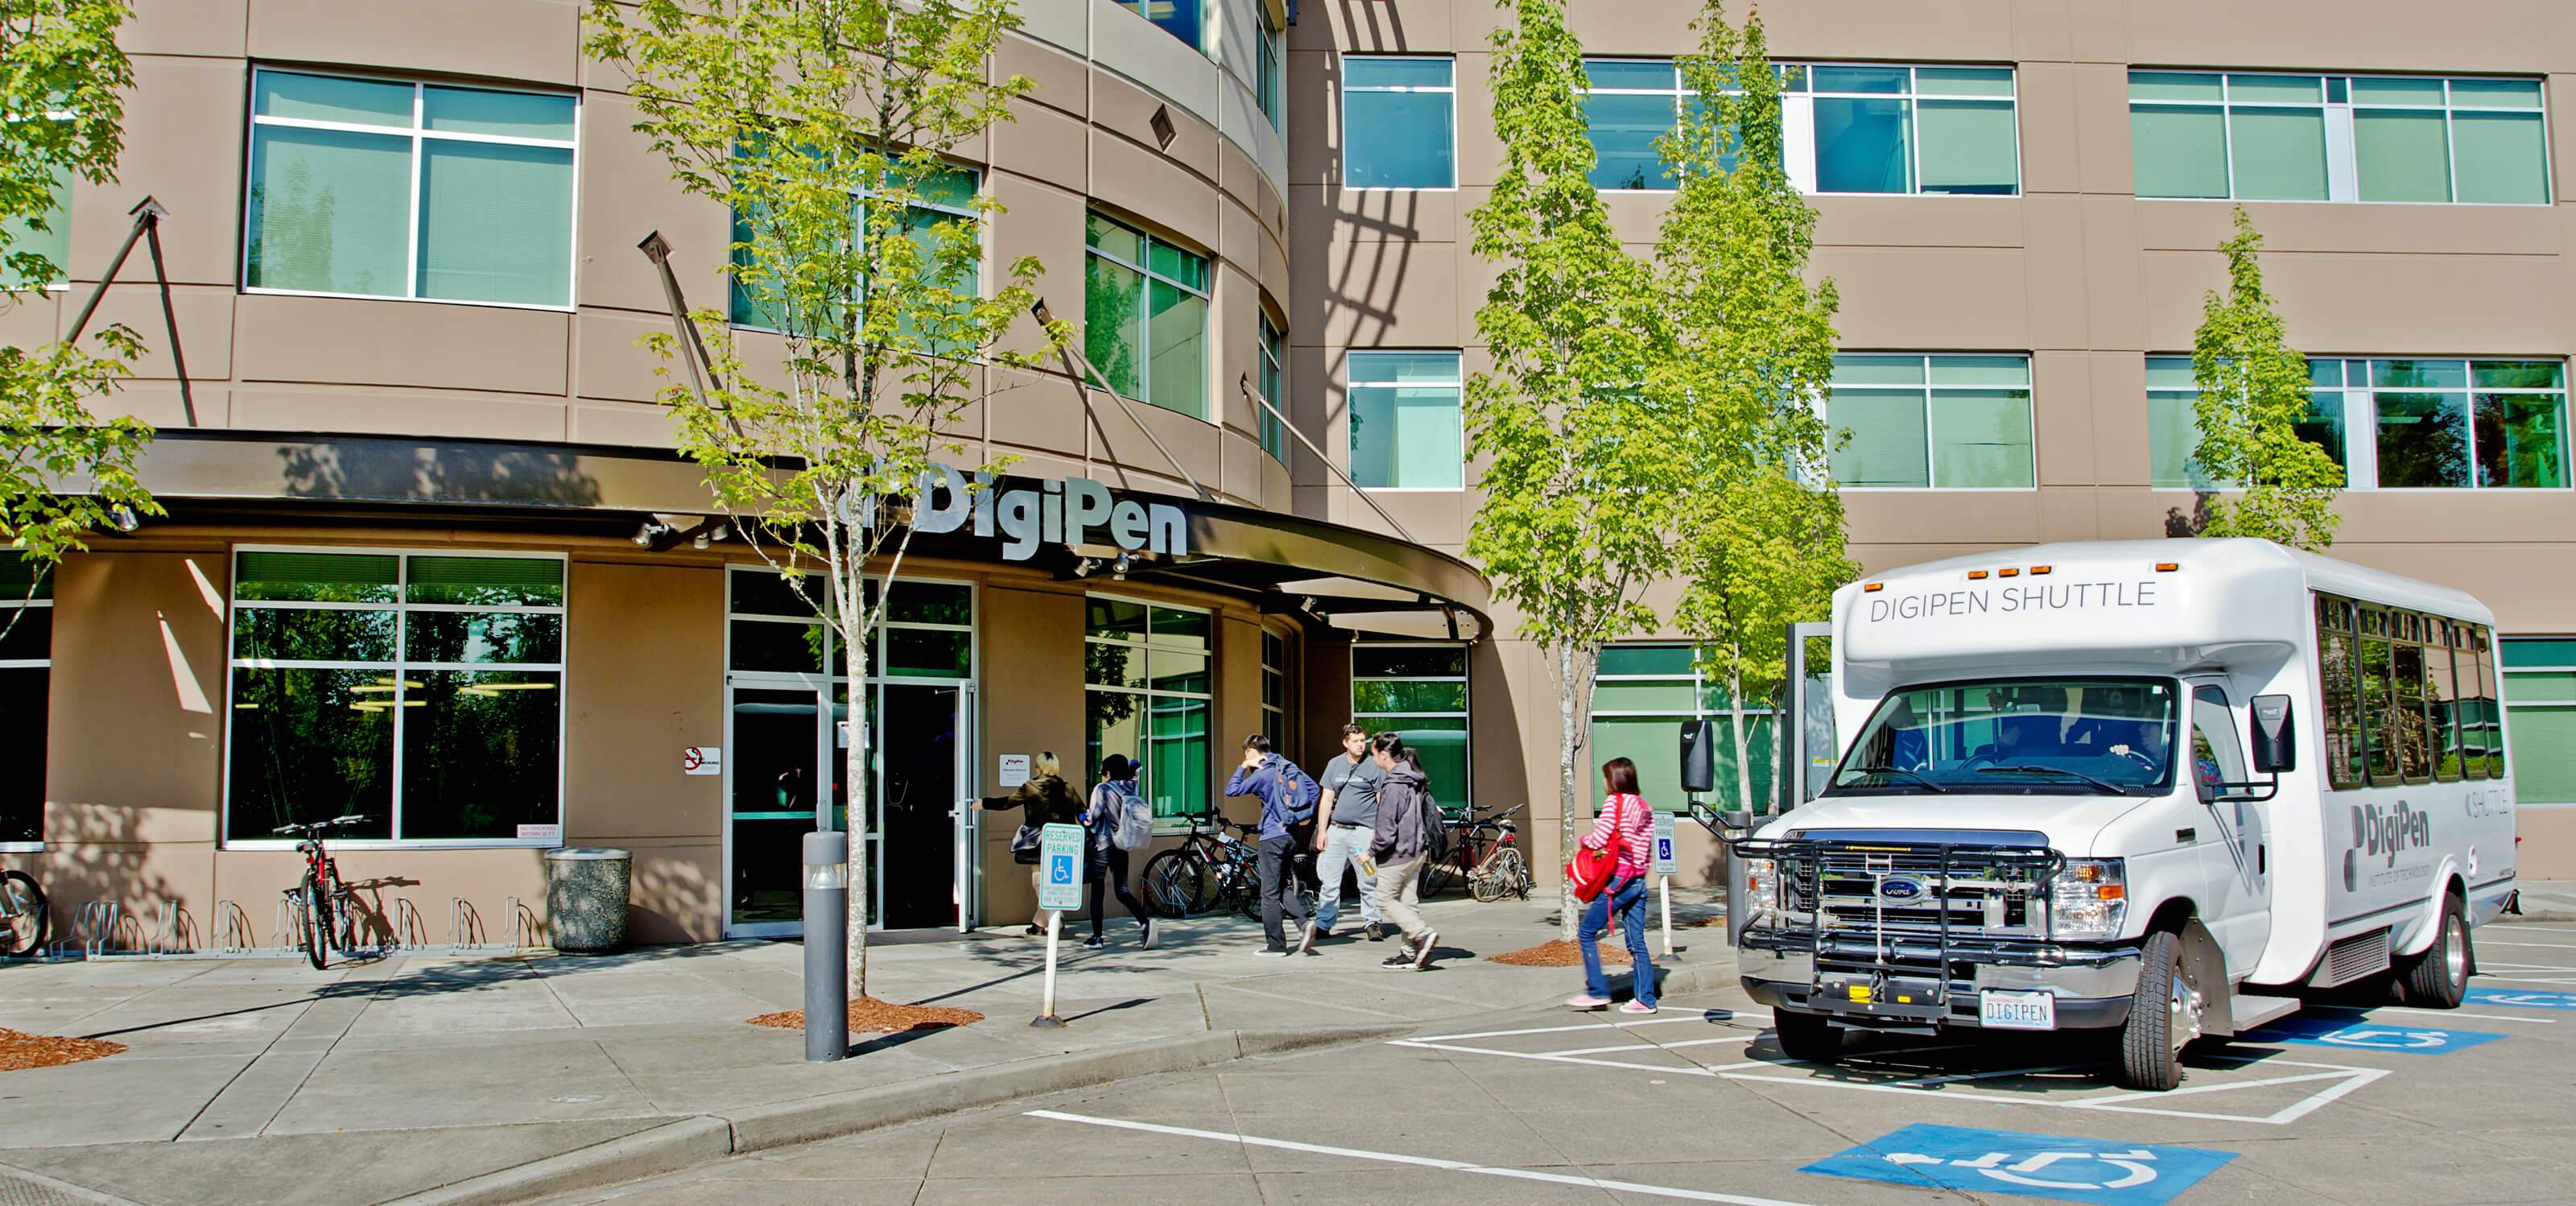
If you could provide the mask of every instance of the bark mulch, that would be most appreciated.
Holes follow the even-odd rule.
[[[1557,967],[1581,966],[1582,960],[1579,945],[1573,941],[1558,939],[1520,950],[1490,956],[1489,961],[1518,966]],[[1599,950],[1604,966],[1627,966],[1631,960],[1627,952],[1605,943]]]
[[[967,1025],[984,1020],[984,1015],[976,1011],[950,1007],[894,1004],[870,997],[852,1002],[848,1008],[848,1030],[853,1033],[892,1033]],[[798,1009],[762,1015],[747,1019],[749,1024],[776,1028],[803,1029],[805,1011]]]
[[[30,1034],[8,1029],[0,1029],[0,1071],[13,1071],[70,1064],[112,1056],[127,1051],[126,1045],[109,1041]]]

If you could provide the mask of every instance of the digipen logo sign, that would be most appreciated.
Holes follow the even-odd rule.
[[[2394,867],[2398,855],[2405,850],[2429,846],[2431,839],[2431,819],[2428,813],[2415,810],[2401,800],[2393,810],[2383,811],[2373,804],[2354,805],[2350,810],[2353,834],[2344,862],[2344,880],[2347,891],[2357,888],[2359,861],[2365,857],[2380,859],[2385,867]]]
[[[995,489],[997,478],[987,471],[968,475],[937,461],[920,476],[911,523],[917,534],[944,534],[971,526],[973,536],[1004,539],[1003,560],[1026,561],[1046,544],[1092,544],[1095,529],[1120,549],[1184,557],[1189,553],[1187,515],[1180,506],[1114,498],[1108,486],[1089,478],[1042,479],[1035,488]],[[840,509],[842,520],[863,526],[872,522],[877,509],[871,496],[845,496]]]

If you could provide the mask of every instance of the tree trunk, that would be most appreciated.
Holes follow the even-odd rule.
[[[1577,846],[1577,756],[1581,747],[1576,730],[1578,684],[1573,670],[1577,655],[1573,643],[1565,642],[1554,650],[1557,692],[1560,709],[1560,780],[1561,856],[1570,859]],[[1560,895],[1561,935],[1567,941],[1576,940],[1582,905],[1575,897],[1571,880],[1561,876]]]
[[[1743,710],[1741,671],[1735,663],[1730,663],[1727,685],[1733,743],[1736,755],[1737,796],[1739,809],[1749,813],[1755,811],[1751,796],[1751,775]],[[1739,644],[1733,651],[1740,657],[1742,648]]]

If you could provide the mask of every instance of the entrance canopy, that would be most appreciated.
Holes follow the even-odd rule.
[[[284,502],[301,514],[334,513],[381,522],[417,518],[617,533],[657,548],[713,529],[722,517],[711,512],[702,470],[692,461],[663,449],[206,430],[160,432],[140,466],[143,483],[182,520],[275,515]],[[1116,544],[1055,541],[1013,556],[974,523],[914,538],[913,555],[1020,563],[1067,578],[1124,578],[1221,591],[1256,599],[1266,612],[1300,616],[1316,625],[1376,634],[1473,641],[1490,635],[1490,586],[1480,573],[1456,557],[1387,535],[1313,519],[1184,496],[1120,489],[1117,498],[1182,516],[1186,548],[1129,549]],[[1004,476],[991,489],[1053,495],[1061,486]]]

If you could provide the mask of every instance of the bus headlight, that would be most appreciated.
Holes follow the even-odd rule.
[[[2051,897],[2052,936],[2061,939],[2112,939],[2121,933],[2126,907],[2124,863],[2118,859],[2069,860],[2052,882]]]
[[[1746,916],[1747,923],[1767,922],[1777,908],[1778,895],[1776,862],[1768,859],[1746,859],[1744,864]]]

